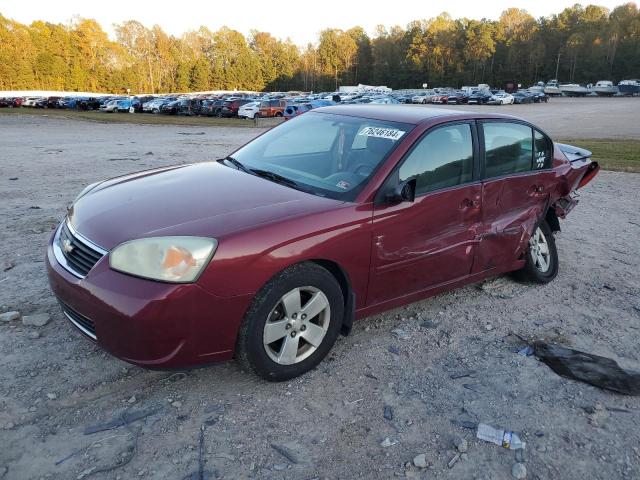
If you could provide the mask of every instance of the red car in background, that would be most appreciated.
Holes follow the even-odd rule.
[[[315,109],[281,124],[219,161],[149,170],[93,184],[80,193],[49,243],[46,260],[51,287],[69,321],[88,338],[121,359],[148,368],[180,368],[233,358],[268,380],[286,380],[310,370],[324,358],[341,332],[347,334],[355,320],[510,271],[528,282],[545,283],[554,279],[560,266],[553,234],[577,202],[573,193],[593,179],[599,169],[587,150],[555,143],[540,129],[516,117],[394,105],[348,105]]]
[[[278,99],[274,100],[266,100],[261,102],[259,111],[254,115],[257,117],[280,117],[284,116],[284,111],[286,107],[286,101],[282,99]]]

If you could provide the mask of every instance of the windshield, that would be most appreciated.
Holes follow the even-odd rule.
[[[346,201],[353,201],[370,178],[413,125],[317,112],[309,112],[274,128],[234,153],[232,157],[250,170],[265,170],[294,181],[300,188],[313,194]]]

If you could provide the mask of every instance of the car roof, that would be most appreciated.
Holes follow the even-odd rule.
[[[493,118],[516,119],[518,118],[508,115],[498,114],[487,114],[458,110],[453,110],[436,107],[428,107],[421,105],[375,104],[370,103],[366,104],[359,104],[339,105],[323,107],[315,109],[315,112],[366,118],[377,120],[389,121],[412,124],[420,124],[430,120],[454,119],[458,120],[463,119],[470,119]]]

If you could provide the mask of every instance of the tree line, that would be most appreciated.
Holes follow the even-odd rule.
[[[251,31],[249,37],[226,26],[214,32],[204,26],[178,37],[166,34],[158,25],[149,28],[134,20],[115,25],[115,38],[111,40],[99,23],[91,19],[76,18],[67,25],[38,21],[25,25],[0,15],[0,90],[35,89],[78,91],[150,93],[219,90],[334,90],[338,85],[370,84],[401,88],[420,88],[425,82],[430,86],[454,86],[482,83],[498,86],[509,80],[526,85],[558,76],[560,81],[586,83],[604,79],[618,80],[640,77],[640,13],[635,3],[626,3],[610,11],[602,6],[577,4],[557,14],[536,19],[525,10],[513,8],[506,9],[498,20],[454,18],[445,13],[431,19],[413,21],[404,28],[378,26],[372,37],[359,25],[348,30],[326,29],[320,32],[316,43],[300,47],[288,40],[277,39],[268,32]]]

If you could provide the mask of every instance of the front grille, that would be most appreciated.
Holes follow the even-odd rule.
[[[60,230],[59,245],[61,251],[69,267],[84,277],[105,254],[99,251],[71,231],[66,222],[65,222]]]
[[[88,318],[77,312],[67,305],[60,301],[61,306],[66,317],[83,333],[95,341],[97,339],[95,331],[95,327],[92,321]]]

